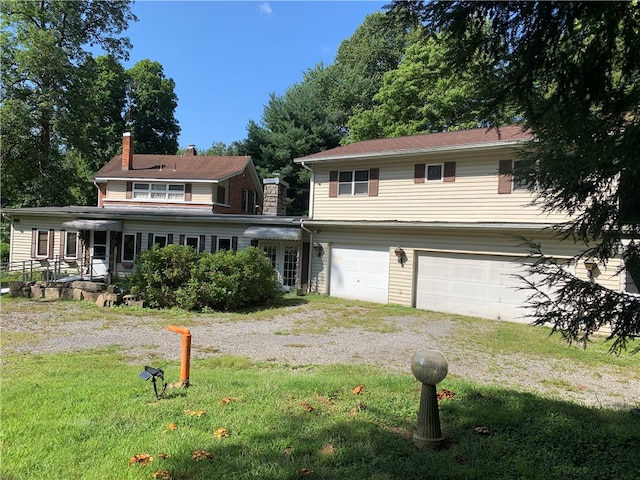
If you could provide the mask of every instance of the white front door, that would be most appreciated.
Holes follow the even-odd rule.
[[[91,274],[94,276],[106,276],[109,269],[109,232],[105,231],[94,231],[91,232]]]
[[[273,267],[278,272],[278,277],[284,287],[288,289],[296,287],[298,262],[298,243],[272,242],[261,242],[262,249],[270,260]]]

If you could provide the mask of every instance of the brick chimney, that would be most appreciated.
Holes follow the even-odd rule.
[[[189,144],[184,154],[186,156],[195,156],[197,155],[197,151],[194,144]]]
[[[122,170],[132,170],[133,145],[133,139],[130,132],[128,131],[123,133],[122,155],[121,156],[122,166]]]
[[[288,183],[282,180],[278,177],[263,180],[264,190],[263,210],[262,214],[268,216],[286,216],[287,198],[287,188],[289,187]]]

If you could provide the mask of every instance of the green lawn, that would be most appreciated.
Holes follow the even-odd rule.
[[[640,417],[625,409],[590,408],[519,391],[506,385],[489,387],[474,384],[452,376],[437,386],[453,391],[454,397],[440,401],[441,424],[448,443],[440,451],[417,451],[411,439],[416,426],[420,387],[411,374],[394,374],[370,368],[340,365],[296,367],[253,363],[248,359],[227,356],[192,361],[191,388],[168,390],[164,398],[156,401],[151,383],[137,378],[143,366],[131,363],[116,347],[71,354],[2,355],[0,474],[1,480],[64,479],[273,479],[315,478],[320,479],[635,479],[640,469]],[[604,347],[587,351],[564,348],[560,342],[555,347],[542,346],[546,353],[559,359],[570,349],[567,358],[585,365],[607,363],[607,359],[637,374],[638,356],[611,357],[603,354]],[[494,340],[493,348],[515,349],[514,335],[533,348],[541,331],[522,325],[508,324]],[[179,378],[180,362],[162,362],[170,382]],[[308,298],[320,308],[345,308],[332,300]],[[152,455],[153,461],[146,465],[130,460],[141,454]],[[396,311],[396,307],[368,306],[373,311]],[[228,436],[215,436],[221,427],[228,430]],[[486,427],[487,434],[477,433],[476,427]],[[357,385],[362,385],[361,394],[353,393]],[[276,308],[260,315],[278,314]],[[489,336],[477,342],[490,344]]]

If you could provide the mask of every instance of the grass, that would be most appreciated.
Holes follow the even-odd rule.
[[[156,401],[151,384],[136,377],[141,368],[128,364],[115,348],[72,354],[12,356],[3,360],[1,478],[10,480],[33,479],[151,479],[154,472],[167,471],[173,479],[289,479],[305,477],[327,479],[510,479],[514,478],[575,479],[635,478],[640,465],[637,447],[640,441],[640,418],[622,410],[591,409],[504,388],[486,387],[455,379],[438,385],[454,392],[454,398],[440,401],[440,414],[447,445],[438,451],[418,451],[412,441],[419,401],[419,386],[411,375],[391,374],[364,367],[333,366],[296,368],[266,364],[253,364],[249,359],[227,356],[193,362],[191,388],[168,390],[166,397]],[[154,460],[148,465],[130,464],[130,459],[139,454],[150,454]],[[179,364],[166,364],[167,378],[178,378]],[[195,460],[192,455],[199,449],[211,454],[211,459]],[[230,435],[217,439],[213,432],[224,426]],[[477,434],[475,428],[487,427],[488,435]],[[356,396],[352,389],[363,384],[362,392]]]
[[[0,478],[9,480],[46,479],[152,479],[155,472],[167,472],[173,480],[222,479],[480,479],[632,479],[640,469],[640,417],[624,409],[592,408],[512,388],[507,384],[483,386],[450,375],[437,387],[454,391],[454,397],[440,402],[441,423],[447,443],[441,450],[421,452],[412,444],[421,390],[411,374],[395,374],[371,368],[342,365],[294,367],[223,355],[191,362],[191,388],[170,390],[159,401],[154,397],[152,385],[137,378],[142,368],[123,355],[117,347],[66,354],[2,354]],[[303,297],[287,296],[279,307],[242,313],[194,314],[177,311],[152,311],[123,308],[100,309],[89,303],[73,303],[73,315],[57,315],[54,303],[1,298],[2,315],[39,310],[49,313],[53,325],[99,318],[114,322],[123,314],[163,326],[177,322],[185,326],[208,322],[269,321],[277,315],[304,314],[298,326],[302,331],[317,332],[324,319],[333,318],[327,329],[348,328],[383,329],[401,322],[408,328],[415,322],[451,320],[451,341],[494,354],[520,353],[563,361],[568,364],[624,372],[627,377],[640,376],[640,357],[628,354],[609,356],[606,342],[598,338],[587,350],[567,346],[558,335],[549,337],[549,330],[524,325],[450,316],[395,306],[383,306],[310,295]],[[157,358],[151,364],[164,368],[169,382],[179,379],[179,363]],[[2,341],[25,341],[24,334],[2,330]],[[154,456],[149,466],[129,462],[138,453]],[[566,388],[568,383],[560,376],[550,375],[548,385]],[[211,453],[211,459],[194,460],[194,451]],[[223,426],[230,435],[219,439],[213,434]],[[359,395],[352,393],[357,384],[364,387]],[[289,348],[304,348],[303,344],[291,342]],[[487,434],[476,433],[476,427],[486,427]],[[367,323],[357,323],[358,316],[367,317]]]

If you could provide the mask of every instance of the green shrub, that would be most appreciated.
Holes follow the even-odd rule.
[[[272,303],[283,295],[278,281],[277,274],[264,253],[253,247],[238,252],[230,251],[220,251],[213,254],[202,253],[191,273],[191,279],[177,291],[177,305],[184,309],[201,311],[205,309],[235,311],[248,307]]]
[[[6,243],[2,242],[4,243],[0,243],[0,262],[5,262],[3,263],[9,262],[10,252],[10,243]]]
[[[137,257],[134,271],[130,277],[130,285],[132,292],[140,294],[150,307],[169,308],[176,305],[176,294],[179,288],[188,282],[191,276],[191,271],[197,260],[198,254],[191,246],[171,245],[161,248],[155,245],[152,249],[143,252]]]
[[[137,258],[135,270],[128,279],[129,286],[134,293],[138,293],[150,307],[169,308],[177,306],[186,310],[199,311],[207,309],[233,311],[249,307],[273,303],[282,296],[282,292],[276,272],[263,252],[253,247],[238,252],[223,250],[214,254],[206,253],[199,254],[189,246],[170,245],[163,248],[155,246],[150,250],[144,252]]]

